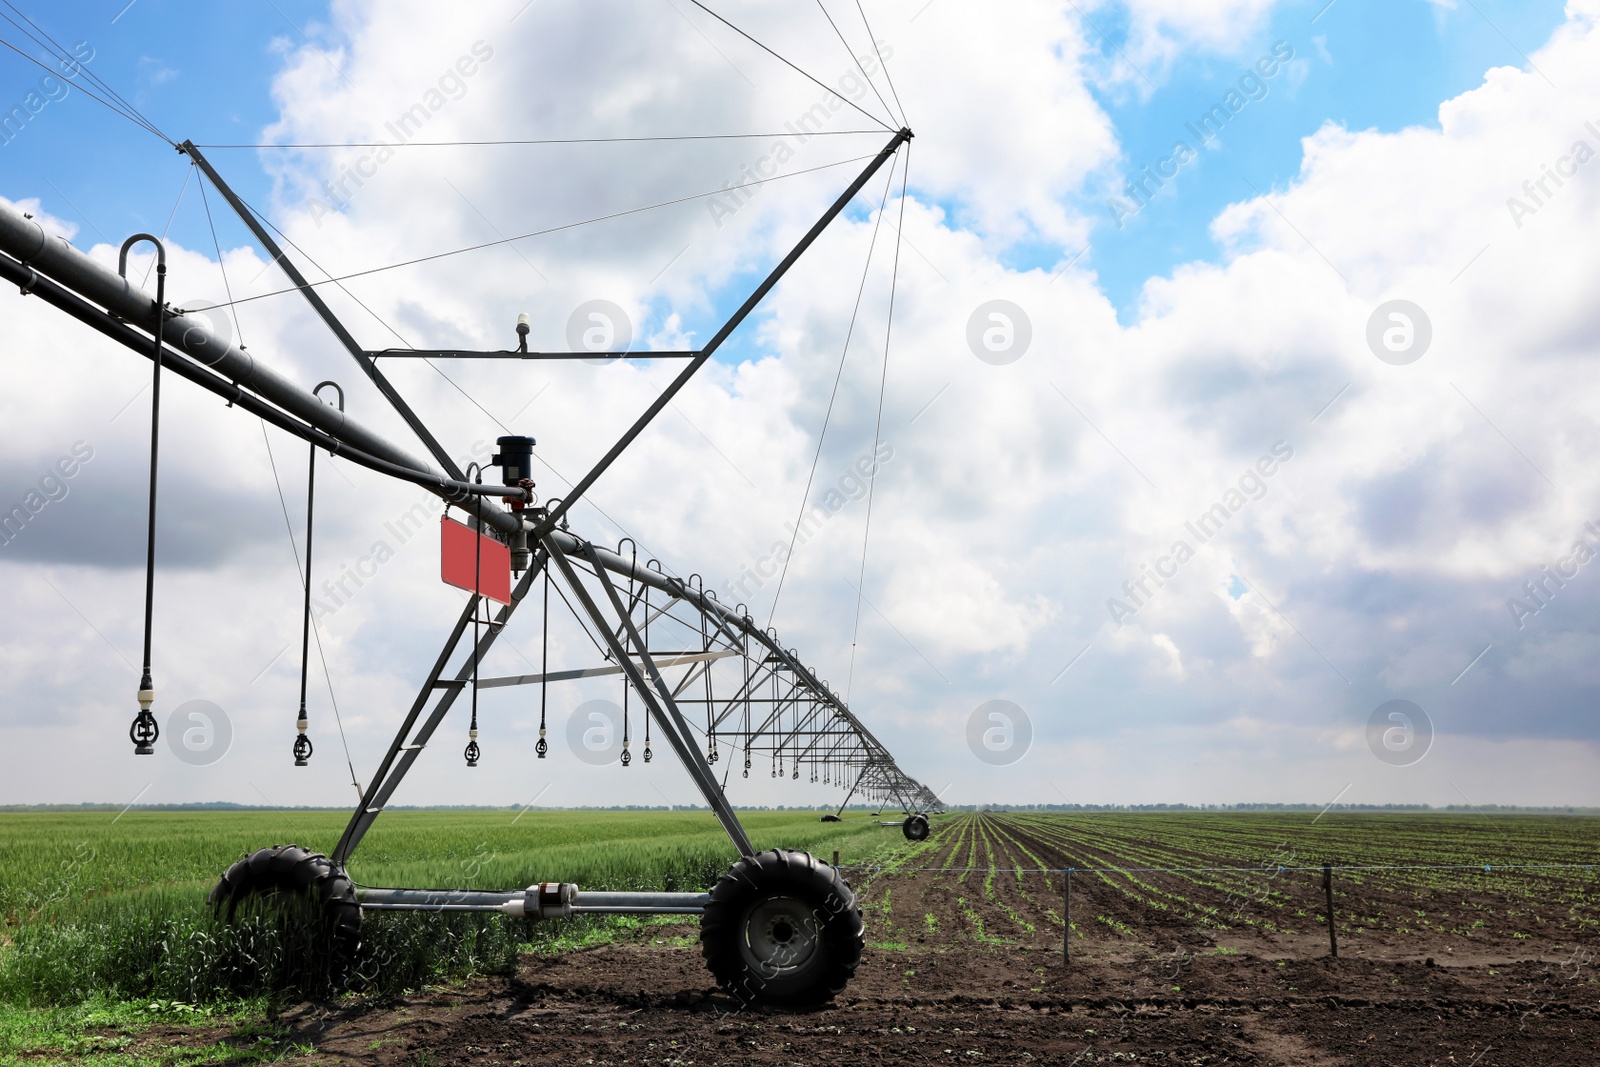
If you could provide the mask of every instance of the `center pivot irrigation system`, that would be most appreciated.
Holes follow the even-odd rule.
[[[143,676],[131,736],[137,754],[150,754],[157,736],[150,659],[161,375],[168,370],[311,445],[380,473],[426,487],[467,516],[466,526],[445,520],[443,538],[468,543],[467,586],[473,595],[451,630],[330,856],[292,845],[261,849],[228,868],[211,899],[230,914],[244,897],[301,894],[320,907],[331,957],[353,958],[364,909],[487,912],[537,919],[608,913],[701,915],[703,954],[720,985],[743,1000],[793,1004],[825,999],[843,989],[861,958],[863,924],[854,893],[836,869],[801,851],[756,851],[724,792],[735,763],[745,778],[755,771],[850,787],[840,813],[853,796],[904,811],[903,833],[916,841],[926,837],[939,797],[902,771],[888,751],[833,690],[741,606],[725,607],[697,578],[674,578],[630,548],[604,549],[573,533],[566,518],[572,507],[708,360],[865,185],[913,136],[901,127],[702,349],[683,353],[529,352],[527,316],[518,319],[519,349],[505,352],[453,351],[434,355],[525,360],[653,356],[688,360],[666,389],[561,500],[537,501],[530,476],[533,438],[499,437],[499,486],[464,473],[377,367],[380,353],[364,349],[250,209],[190,141],[178,146],[224,198],[438,463],[438,470],[358,423],[342,409],[290,381],[215,332],[202,314],[165,303],[166,249],[148,233],[128,238],[115,273],[9,207],[0,207],[0,277],[152,360],[154,380]],[[362,887],[351,882],[344,868],[463,692],[472,695],[467,766],[478,761],[477,694],[480,689],[621,674],[644,713],[643,761],[652,760],[651,739],[664,739],[688,772],[741,857],[708,893],[595,892],[557,881],[506,891]],[[483,678],[477,667],[531,593],[541,618],[546,659],[537,675]],[[587,668],[548,669],[551,590],[592,639],[603,661]],[[157,291],[154,297],[125,278],[128,252],[144,241],[158,250]],[[305,708],[303,636],[301,707],[293,755],[302,767],[311,755]],[[542,691],[539,759],[548,753]],[[634,755],[625,720],[621,763]],[[309,633],[310,532],[308,519],[306,589]]]

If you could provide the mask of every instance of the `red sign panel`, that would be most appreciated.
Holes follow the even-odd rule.
[[[490,537],[479,534],[467,525],[445,517],[441,521],[441,576],[445,583],[476,593],[503,604],[509,604],[511,600],[510,550],[508,546]],[[473,575],[477,564],[476,581]]]

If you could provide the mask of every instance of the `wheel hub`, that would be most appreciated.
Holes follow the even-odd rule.
[[[804,968],[818,952],[817,924],[808,907],[803,901],[790,897],[770,897],[755,904],[748,913],[742,947],[750,962],[769,976],[793,972]]]

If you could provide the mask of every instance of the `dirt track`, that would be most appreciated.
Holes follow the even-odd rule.
[[[1456,939],[1356,923],[1333,961],[1319,922],[1320,880],[1275,878],[1270,888],[1180,883],[1171,876],[1074,877],[1074,961],[1063,967],[1060,877],[979,872],[965,874],[892,872],[859,878],[871,942],[857,979],[833,1006],[807,1014],[745,1010],[713,989],[694,942],[695,927],[651,927],[640,940],[557,957],[526,957],[515,977],[481,980],[457,991],[417,996],[390,1007],[332,1012],[306,1007],[284,1020],[318,1049],[317,1061],[398,1064],[708,1064],[935,1062],[1367,1065],[1600,1063],[1600,985],[1581,925],[1576,938],[1557,908],[1534,923],[1538,937],[1498,936],[1490,923]],[[908,867],[1088,866],[1091,856],[1020,818],[951,819]],[[1335,913],[1372,914],[1401,896],[1418,915],[1453,908],[1475,915],[1490,910],[1456,890],[1426,893],[1369,882],[1343,890]],[[1264,913],[1258,923],[1241,922],[1253,909]]]

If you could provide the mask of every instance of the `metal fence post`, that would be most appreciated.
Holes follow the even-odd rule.
[[[1338,954],[1335,926],[1332,881],[1332,864],[1324,862],[1323,867],[1323,887],[1326,895],[1327,921],[1330,946],[1330,954],[1333,958],[1337,958]]]
[[[1072,868],[1064,870],[1064,898],[1063,921],[1064,925],[1063,938],[1063,960],[1064,966],[1070,965],[1071,896],[1071,886]]]

